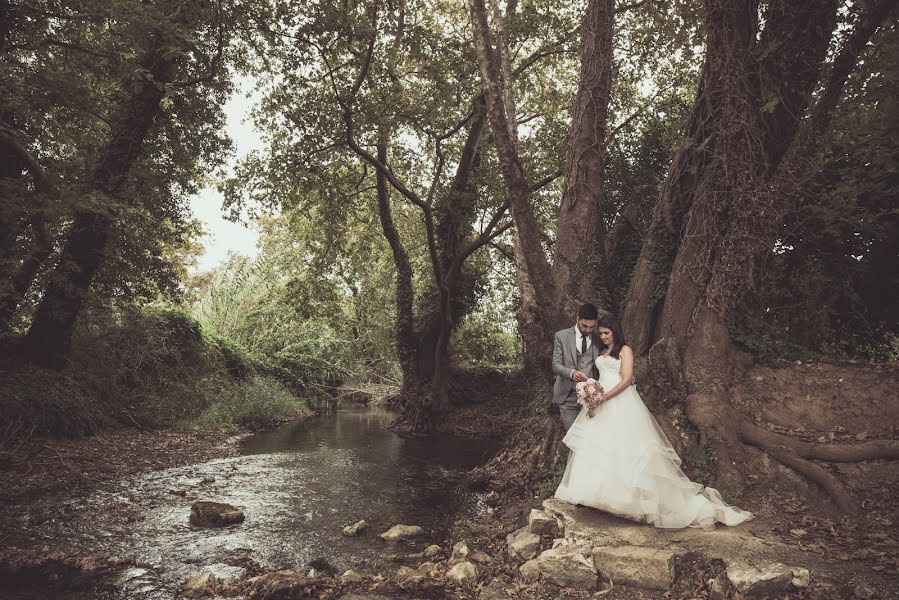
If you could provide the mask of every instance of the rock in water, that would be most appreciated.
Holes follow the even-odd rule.
[[[194,576],[182,583],[180,591],[181,596],[189,598],[199,598],[207,595],[207,591],[211,591],[212,586],[216,584],[216,578],[212,572],[204,572]]]
[[[395,525],[387,531],[381,534],[380,537],[384,540],[393,542],[418,537],[424,534],[424,530],[420,526],[412,525]]]
[[[344,536],[350,537],[359,535],[363,532],[368,529],[369,525],[365,520],[361,520],[349,526],[343,528],[342,532]]]
[[[245,514],[239,509],[229,504],[209,501],[196,501],[192,504],[189,520],[191,524],[197,527],[220,527],[242,523],[245,519]]]

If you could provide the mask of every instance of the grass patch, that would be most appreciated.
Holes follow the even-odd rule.
[[[154,428],[188,424],[206,426],[260,426],[278,421],[301,410],[305,404],[294,393],[298,383],[294,374],[283,382],[268,369],[258,367],[265,360],[249,355],[229,340],[205,334],[197,320],[185,312],[170,308],[130,308],[85,315],[74,337],[70,363],[62,372],[33,367],[7,356],[0,364],[0,449],[32,435],[52,437],[77,437],[115,426]]]

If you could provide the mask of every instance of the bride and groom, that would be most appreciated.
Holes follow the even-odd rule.
[[[717,490],[690,481],[680,469],[681,460],[640,397],[633,382],[633,352],[626,342],[619,321],[611,316],[600,317],[596,305],[585,304],[579,309],[576,326],[555,333],[552,369],[556,376],[553,393],[566,431],[563,441],[571,450],[566,470],[555,496],[572,504],[580,504],[662,528],[701,527],[714,530],[716,521],[732,527],[752,518],[753,514],[725,504]],[[586,407],[577,402],[576,384],[589,378],[596,379],[602,387],[604,399],[591,418]]]

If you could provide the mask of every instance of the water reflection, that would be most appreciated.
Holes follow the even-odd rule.
[[[445,475],[448,469],[475,467],[496,449],[491,443],[442,436],[426,439],[402,439],[385,428],[395,415],[388,411],[350,406],[250,438],[243,445],[243,455],[128,478],[84,498],[71,499],[66,510],[72,517],[64,522],[49,522],[10,541],[17,546],[52,544],[53,548],[68,553],[128,556],[149,570],[127,580],[108,581],[93,591],[96,598],[128,598],[175,590],[179,582],[201,571],[226,569],[239,557],[248,556],[275,569],[301,565],[322,557],[339,569],[379,570],[396,566],[385,562],[385,555],[393,550],[376,535],[397,523],[422,525],[429,534],[424,542],[442,541],[452,516],[475,505],[475,499],[457,488]],[[210,530],[192,529],[187,522],[192,500],[205,499],[231,503],[244,509],[248,519],[240,526]],[[360,538],[345,538],[340,529],[360,519],[368,520],[372,529]],[[107,508],[112,505],[126,505],[141,515],[139,519],[126,521]],[[42,597],[72,598],[57,592]]]

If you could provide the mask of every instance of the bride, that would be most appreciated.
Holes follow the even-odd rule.
[[[613,317],[601,317],[597,325],[598,335],[604,348],[595,362],[605,399],[591,418],[584,406],[563,440],[571,450],[565,474],[554,496],[572,504],[581,504],[661,528],[700,527],[713,530],[717,521],[732,527],[752,518],[753,514],[725,504],[718,491],[690,481],[680,469],[680,459],[631,383],[634,360],[631,348],[626,345],[619,321]]]

